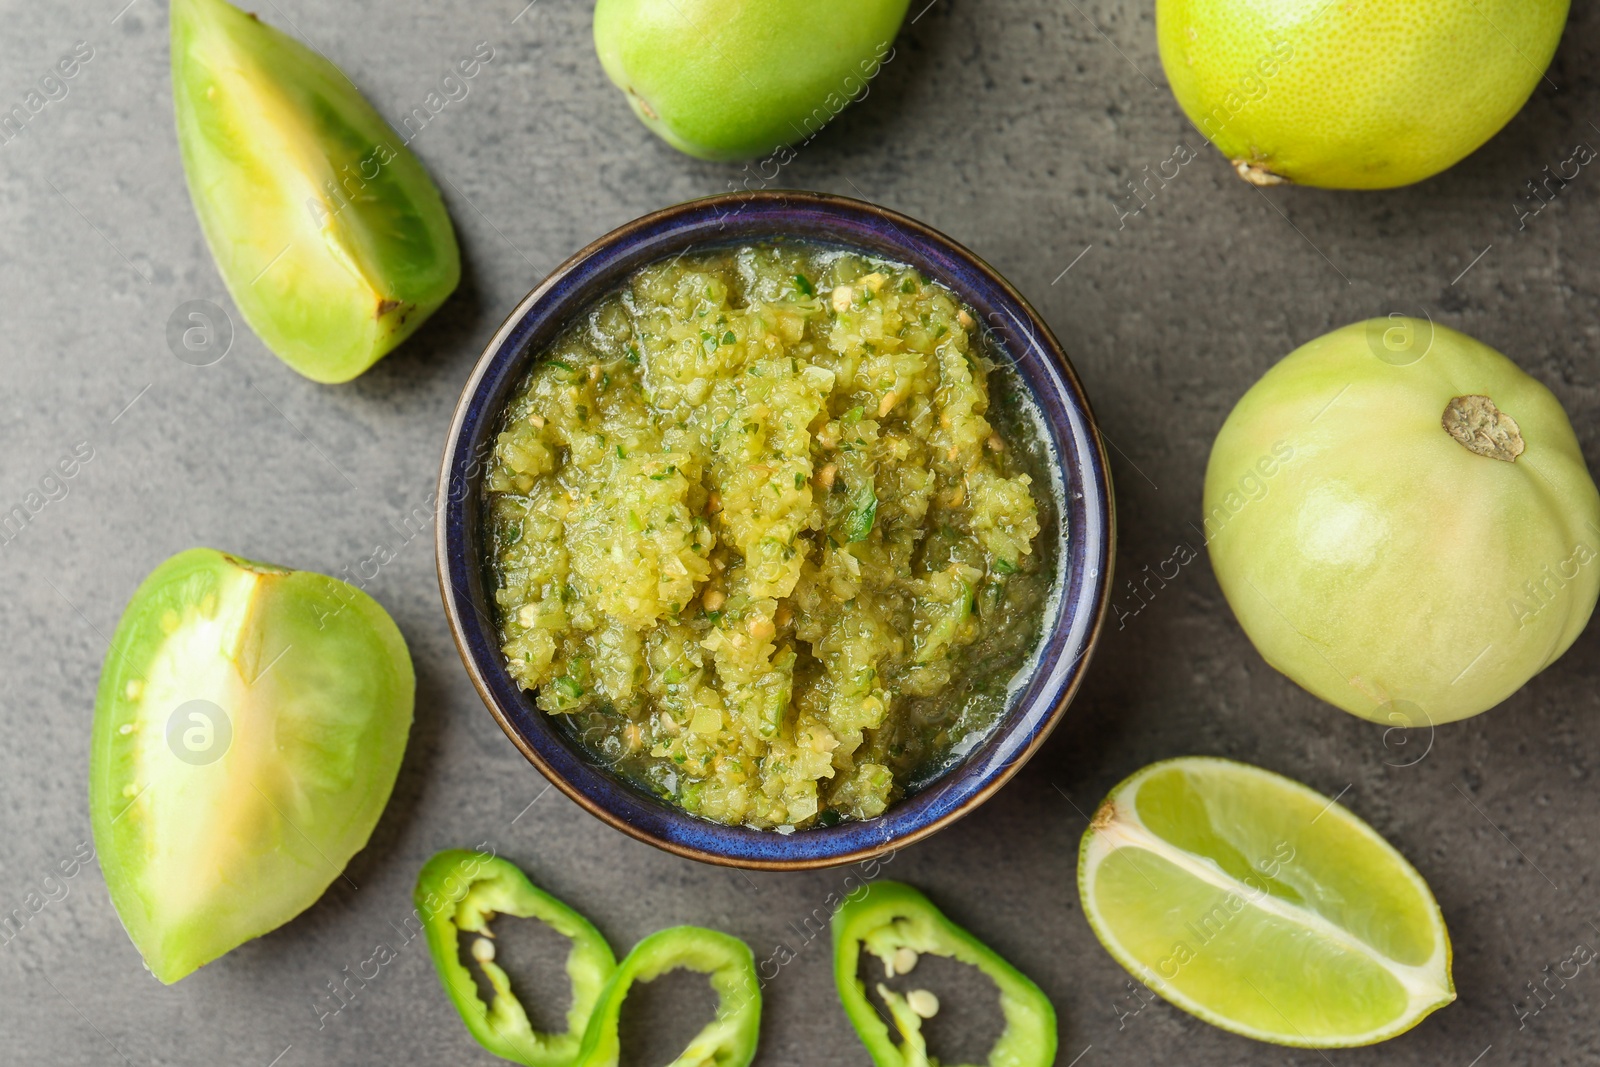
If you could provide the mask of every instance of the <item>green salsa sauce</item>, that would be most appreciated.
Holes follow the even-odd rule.
[[[499,631],[511,675],[598,761],[688,811],[720,822],[783,830],[873,817],[969,751],[1004,715],[1011,684],[1031,658],[1058,582],[1060,530],[1047,453],[1025,387],[951,291],[900,264],[822,245],[785,241],[689,255],[646,267],[584,313],[535,362],[506,407],[484,490]]]

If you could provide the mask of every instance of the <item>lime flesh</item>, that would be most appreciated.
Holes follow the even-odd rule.
[[[1347,1047],[1374,1043],[1400,1034],[1455,998],[1448,935],[1434,897],[1417,871],[1373,829],[1340,805],[1297,783],[1256,767],[1215,758],[1191,757],[1152,764],[1120,784],[1100,806],[1082,840],[1078,884],[1086,917],[1103,945],[1133,975],[1171,1003],[1213,1025],[1257,1040],[1303,1047]]]

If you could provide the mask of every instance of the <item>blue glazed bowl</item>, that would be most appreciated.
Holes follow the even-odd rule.
[[[731,866],[789,871],[858,862],[924,838],[976,808],[1015,774],[1055,727],[1077,688],[1106,613],[1114,539],[1114,517],[1106,456],[1083,390],[1056,339],[1026,301],[992,269],[955,241],[906,216],[858,200],[807,192],[763,191],[712,196],[651,213],[606,235],[566,261],[519,304],[490,341],[465,386],[449,430],[439,488],[437,556],[442,598],[464,663],[484,702],[517,747],[550,781],[595,815],[625,833],[679,855]],[[1009,710],[985,740],[948,769],[871,820],[782,833],[718,824],[693,816],[615,775],[566,737],[509,675],[497,636],[482,518],[481,480],[494,444],[503,407],[537,354],[582,310],[617,287],[638,267],[691,250],[786,236],[848,247],[908,264],[950,288],[981,317],[1002,353],[1012,361],[1042,415],[1060,483],[1057,506],[1062,534],[1057,593],[1047,612],[1040,648],[1013,689]]]

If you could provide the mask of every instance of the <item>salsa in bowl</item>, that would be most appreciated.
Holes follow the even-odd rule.
[[[995,790],[1041,742],[1071,695],[1104,610],[1112,522],[1103,454],[1080,389],[1046,327],[1008,286],[969,253],[916,222],[861,202],[806,193],[715,196],[644,217],[582,251],[525,300],[490,344],[459,405],[441,478],[440,584],[464,660],[491,710],[526,755],[580,803],[623,830],[685,855],[748,866],[812,866],[851,861],[930,833]]]

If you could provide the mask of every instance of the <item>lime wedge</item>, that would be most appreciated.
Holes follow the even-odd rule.
[[[1103,945],[1130,973],[1172,1004],[1216,1026],[1261,1041],[1304,1047],[1345,1047],[1372,1044],[1398,1035],[1455,998],[1448,935],[1436,901],[1422,877],[1392,846],[1350,811],[1299,783],[1255,767],[1217,758],[1193,757],[1154,763],[1125,780],[1102,802],[1082,840],[1078,884],[1086,917]]]

